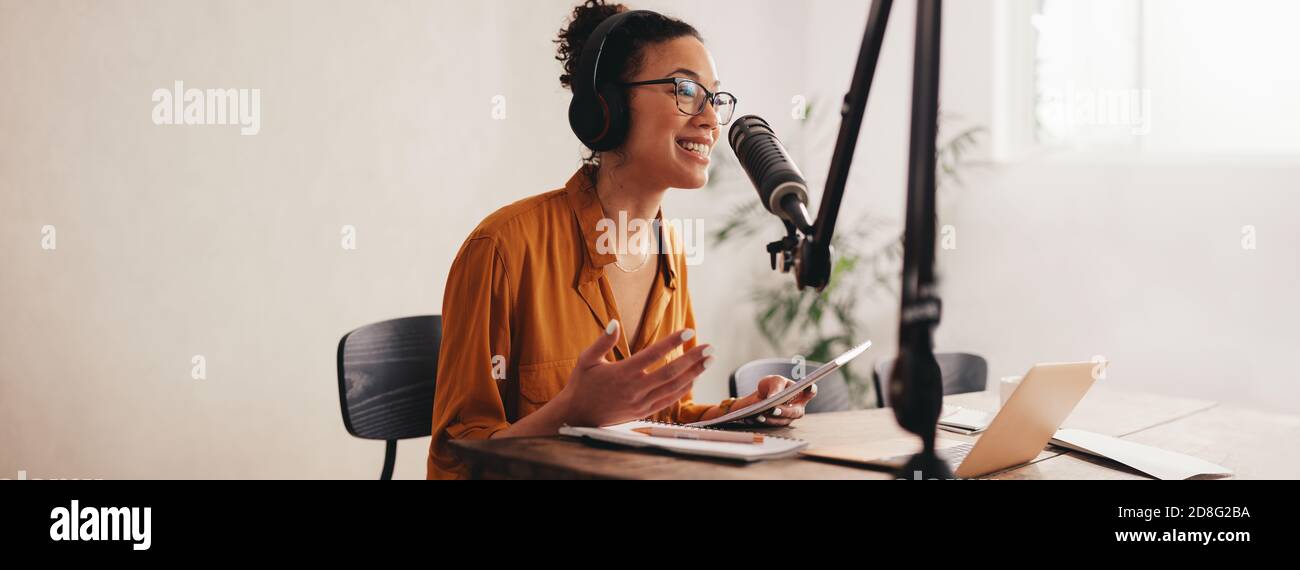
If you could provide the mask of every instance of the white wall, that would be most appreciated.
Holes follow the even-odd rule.
[[[1294,104],[1300,97],[1300,67],[1288,59],[1300,51],[1300,37],[1294,33],[1294,24],[1300,17],[1300,4],[1283,0],[1244,0],[1234,3],[1232,10],[1209,0],[1147,0],[1144,22],[1150,46],[1145,52],[1146,87],[1150,90],[1153,128],[1143,147],[1168,152],[1177,151],[1300,155],[1300,140],[1293,135],[1300,127],[1300,111]]]
[[[956,227],[957,249],[940,252],[946,315],[935,339],[941,348],[959,348],[985,355],[990,360],[990,378],[1020,374],[1035,362],[1085,360],[1101,354],[1113,363],[1104,381],[1113,386],[1216,400],[1289,413],[1300,412],[1300,375],[1294,367],[1294,348],[1300,345],[1300,305],[1293,297],[1300,288],[1300,267],[1296,263],[1300,232],[1292,217],[1300,208],[1295,182],[1300,176],[1300,160],[1208,158],[1136,160],[1110,157],[1073,158],[991,167],[976,173],[951,217],[944,221]],[[1242,248],[1242,227],[1256,227],[1257,249]]]

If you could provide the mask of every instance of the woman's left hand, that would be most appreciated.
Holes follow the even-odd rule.
[[[799,393],[787,403],[773,408],[765,413],[745,419],[746,423],[757,425],[776,426],[786,426],[805,415],[805,404],[813,398],[817,392],[816,384],[812,384]],[[751,394],[739,399],[733,404],[732,409],[740,409],[761,401],[785,389],[795,382],[780,375],[770,375],[760,380],[756,390]]]

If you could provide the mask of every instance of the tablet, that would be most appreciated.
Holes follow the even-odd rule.
[[[704,427],[742,420],[768,411],[773,408],[788,402],[804,389],[830,374],[865,351],[872,344],[869,340],[851,348],[831,361],[821,366],[808,375],[781,391],[761,401],[710,420],[696,422],[685,425],[692,427]]]

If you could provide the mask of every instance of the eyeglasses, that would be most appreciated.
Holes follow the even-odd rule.
[[[624,83],[624,87],[665,84],[675,84],[674,90],[678,109],[684,114],[694,116],[703,112],[706,102],[713,104],[719,125],[726,125],[730,120],[734,112],[737,100],[732,94],[725,92],[713,93],[695,81],[690,79],[673,77],[661,79]]]

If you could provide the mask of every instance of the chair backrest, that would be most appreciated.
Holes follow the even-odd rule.
[[[987,381],[987,362],[983,357],[968,353],[936,353],[935,357],[943,378],[943,394],[948,395],[982,391],[986,389]],[[873,382],[879,407],[889,407],[889,394],[888,385],[895,359],[890,358],[877,361],[873,373]]]
[[[738,397],[750,394],[756,389],[760,380],[767,375],[780,375],[791,379],[794,366],[790,359],[778,358],[768,358],[749,362],[736,369],[731,375],[729,382],[730,397]],[[840,372],[836,371],[829,376],[817,381],[818,395],[805,406],[806,413],[818,413],[840,411],[853,409],[852,402],[847,383]],[[810,373],[822,364],[810,361],[805,363],[806,372]]]
[[[367,439],[392,440],[431,436],[434,391],[441,335],[441,317],[434,315],[400,318],[366,325],[343,336],[339,343],[337,354],[340,402],[345,428],[354,436]]]

